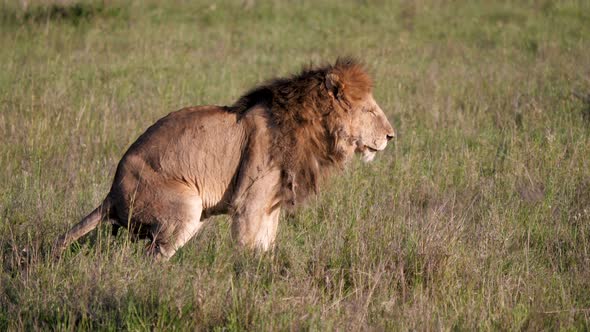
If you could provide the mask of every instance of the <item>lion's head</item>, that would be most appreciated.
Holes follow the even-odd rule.
[[[293,77],[273,80],[252,90],[242,97],[232,106],[231,110],[240,114],[245,114],[256,105],[267,108],[273,135],[271,152],[283,173],[281,196],[282,201],[292,204],[303,201],[309,194],[318,191],[321,180],[329,174],[331,169],[340,168],[356,153],[360,153],[365,162],[372,161],[377,151],[383,150],[395,134],[384,113],[375,101],[372,94],[372,81],[361,65],[351,58],[337,59],[335,64],[317,68],[308,68]]]
[[[326,72],[325,86],[332,102],[332,107],[342,115],[338,118],[344,119],[341,130],[347,139],[340,142],[342,148],[349,152],[353,151],[361,154],[363,161],[368,162],[373,160],[377,151],[385,150],[388,141],[395,137],[395,133],[383,111],[375,101],[372,94],[372,81],[360,65],[350,59],[339,60],[334,67]]]

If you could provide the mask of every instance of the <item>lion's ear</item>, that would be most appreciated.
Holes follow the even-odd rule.
[[[343,93],[344,85],[338,75],[334,73],[328,73],[326,76],[325,80],[325,84],[329,94],[337,99],[341,99],[343,97]]]

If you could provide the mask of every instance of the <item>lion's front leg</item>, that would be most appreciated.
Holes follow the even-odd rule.
[[[232,234],[235,240],[242,246],[253,249],[267,251],[273,248],[277,234],[280,211],[280,207],[276,207],[275,209],[267,213],[241,215],[235,215],[233,219],[232,228]]]
[[[278,185],[280,178],[280,171],[273,169],[262,170],[258,168],[254,176],[248,176],[247,179],[240,188],[234,204],[232,227],[232,235],[235,241],[244,247],[266,251],[272,249],[274,244],[277,232],[280,212],[280,200],[277,195]]]
[[[276,207],[273,211],[268,214],[264,215],[256,233],[255,240],[255,246],[258,247],[264,251],[267,251],[273,248],[275,241],[277,233],[280,214],[280,207]]]

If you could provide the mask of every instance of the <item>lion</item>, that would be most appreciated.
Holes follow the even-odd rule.
[[[249,91],[231,106],[206,106],[188,107],[167,115],[148,128],[128,149],[118,164],[111,189],[102,203],[69,231],[56,240],[57,257],[71,243],[95,228],[103,221],[111,222],[114,236],[120,227],[127,228],[133,239],[148,239],[147,252],[157,260],[167,260],[199,231],[208,217],[221,214],[231,215],[231,236],[240,246],[266,251],[273,248],[277,232],[281,208],[291,208],[304,202],[307,197],[318,192],[320,184],[335,170],[342,170],[357,152],[365,162],[371,161],[377,152],[383,150],[396,133],[372,95],[372,80],[358,61],[350,58],[340,58],[332,65],[305,69],[292,77],[275,79]]]

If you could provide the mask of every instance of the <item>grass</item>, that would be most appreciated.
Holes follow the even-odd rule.
[[[590,318],[590,62],[590,7],[587,1],[468,2],[386,1],[221,2],[217,3],[100,0],[96,1],[5,1],[0,4],[0,189],[0,330],[173,330],[365,330],[588,330]],[[48,257],[54,239],[96,206],[108,191],[117,163],[128,145],[148,126],[166,113],[188,105],[232,103],[242,92],[268,78],[295,72],[305,64],[331,62],[339,55],[354,55],[364,60],[376,81],[375,96],[397,130],[400,138],[368,166],[357,161],[298,212],[282,217],[277,247],[273,256],[240,252],[231,243],[227,218],[217,217],[167,264],[154,264],[143,255],[143,244],[128,241],[126,231],[113,239],[105,226],[74,245],[58,263]]]

